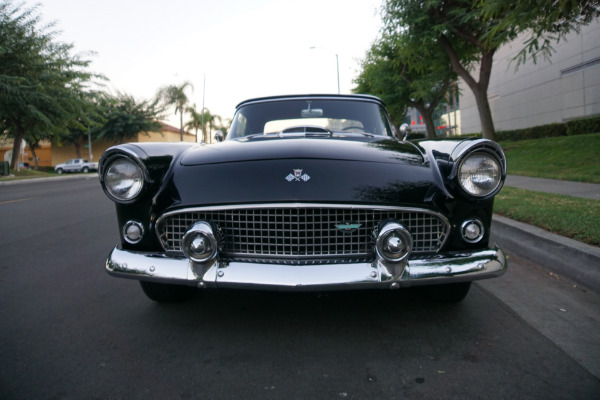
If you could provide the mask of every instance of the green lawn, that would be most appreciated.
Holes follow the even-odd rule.
[[[494,212],[509,218],[530,224],[560,235],[593,245],[600,246],[600,200],[582,199],[569,196],[550,194],[508,187],[504,187],[494,200]]]
[[[600,133],[593,134],[561,137],[530,140],[515,142],[501,142],[507,156],[508,174],[593,183],[600,183]]]
[[[59,176],[54,172],[42,171],[43,170],[38,171],[30,169],[22,169],[21,171],[11,170],[10,171],[11,176],[0,176],[0,181],[19,180],[21,179],[40,178],[55,176]]]
[[[600,183],[600,133],[592,134],[501,143],[506,153],[509,174],[563,180],[593,183]],[[600,247],[600,201],[543,193],[508,187],[504,187],[495,200],[494,212],[512,219],[527,223],[573,239]]]

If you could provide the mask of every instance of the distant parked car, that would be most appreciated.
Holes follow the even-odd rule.
[[[121,241],[109,255],[105,266],[111,275],[139,280],[147,297],[158,302],[183,300],[197,288],[241,288],[274,290],[393,289],[411,286],[426,286],[425,293],[435,300],[458,302],[466,296],[472,281],[502,275],[507,267],[503,251],[489,241],[494,196],[501,190],[506,174],[506,158],[500,145],[485,139],[422,140],[411,142],[399,137],[381,99],[364,95],[304,95],[252,99],[239,104],[225,141],[209,145],[178,143],[128,143],[109,148],[101,158],[99,176],[106,195],[115,202]]]
[[[89,162],[84,159],[71,159],[65,163],[59,164],[54,167],[55,172],[61,174],[64,172],[80,172],[87,173],[91,171],[95,171],[98,170],[98,163],[93,162]]]

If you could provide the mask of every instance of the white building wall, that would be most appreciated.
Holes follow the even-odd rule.
[[[558,122],[600,114],[600,20],[582,28],[579,34],[571,33],[566,40],[552,46],[556,51],[549,61],[540,56],[536,65],[530,60],[515,71],[516,63],[511,61],[523,46],[521,38],[500,48],[496,54],[488,92],[488,96],[496,130],[512,130]],[[464,81],[459,80],[462,133],[482,132],[474,96]]]

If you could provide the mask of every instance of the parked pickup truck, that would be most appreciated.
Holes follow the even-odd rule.
[[[58,174],[62,174],[64,172],[80,172],[87,173],[90,171],[98,169],[98,163],[93,162],[89,162],[84,159],[71,159],[64,163],[56,165],[54,169]]]

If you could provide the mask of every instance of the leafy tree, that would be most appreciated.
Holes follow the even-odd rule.
[[[28,131],[24,137],[31,151],[34,164],[33,168],[37,170],[39,168],[37,155],[35,151],[41,147],[40,143],[45,140],[48,140],[52,138],[52,134],[48,131],[43,129],[38,130],[34,128]]]
[[[104,113],[101,107],[105,94],[101,92],[91,92],[78,93],[81,97],[78,107],[72,111],[69,119],[63,128],[54,132],[51,136],[55,144],[61,144],[68,143],[74,145],[77,158],[82,158],[82,149],[88,141],[88,136],[93,136],[94,130],[105,124]]]
[[[140,133],[144,132],[160,132],[161,126],[159,121],[161,109],[158,106],[158,99],[151,101],[138,101],[132,96],[127,94],[119,93],[115,96],[106,94],[100,98],[98,104],[101,121],[98,126],[92,129],[92,133],[96,139],[104,139],[122,143]]]
[[[581,26],[588,24],[600,16],[600,1],[596,0],[522,0],[510,2],[499,0],[478,0],[476,5],[481,7],[484,20],[494,22],[486,39],[491,43],[503,41],[503,32],[515,27],[524,34],[523,47],[515,57],[518,65],[524,63],[530,57],[535,63],[540,54],[548,60],[553,52],[553,43],[557,43],[573,31],[578,32]]]
[[[12,168],[18,167],[19,146],[28,133],[33,130],[32,137],[45,130],[50,131],[63,127],[74,109],[79,107],[81,98],[77,93],[85,90],[87,84],[95,75],[85,71],[90,62],[70,55],[72,45],[56,42],[54,38],[56,32],[52,31],[53,24],[41,25],[41,18],[37,10],[38,6],[24,9],[22,5],[15,6],[9,1],[3,1],[0,5],[0,126],[13,140]]]
[[[356,81],[357,87],[354,91],[375,94],[382,98],[387,104],[395,124],[399,124],[404,116],[407,106],[416,108],[422,115],[426,125],[427,138],[435,138],[435,125],[433,119],[433,113],[447,92],[450,82],[456,77],[451,68],[448,58],[442,51],[430,51],[436,47],[420,41],[421,46],[410,42],[416,40],[402,31],[397,33],[385,34],[371,48],[363,64],[363,68]]]
[[[228,133],[229,128],[231,124],[231,120],[232,119],[219,117],[214,127],[214,129],[219,130],[223,133],[224,137],[226,137]]]
[[[501,0],[399,0],[387,0],[384,8],[384,28],[386,32],[396,32],[402,30],[415,39],[414,43],[418,43],[418,39],[435,44],[449,56],[453,71],[463,79],[474,95],[478,109],[484,137],[494,139],[494,126],[487,95],[492,68],[494,55],[501,45],[514,39],[523,32],[530,32],[529,38],[525,43],[519,59],[522,63],[528,54],[534,57],[541,52],[547,55],[550,51],[552,42],[561,39],[572,30],[600,15],[600,9],[598,0],[581,1],[573,0],[542,1],[524,0],[509,2]]]
[[[183,141],[184,124],[183,123],[183,114],[187,111],[187,107],[189,100],[185,92],[188,87],[193,91],[193,86],[188,80],[179,85],[170,85],[160,88],[157,94],[157,98],[167,106],[175,106],[175,114],[180,113],[180,140]]]

